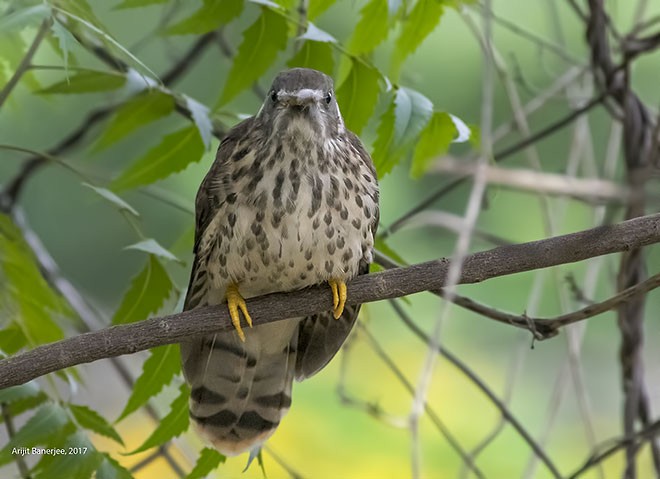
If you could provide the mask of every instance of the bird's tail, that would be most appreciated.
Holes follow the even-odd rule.
[[[184,375],[191,388],[190,406],[190,416],[199,433],[224,455],[236,455],[259,446],[271,436],[290,407],[298,338],[298,321],[287,321],[256,326],[246,331],[246,342],[241,342],[235,332],[218,334],[194,339],[182,344],[181,349]]]

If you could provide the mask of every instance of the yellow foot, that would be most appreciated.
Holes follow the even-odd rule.
[[[343,313],[347,297],[347,289],[346,285],[344,281],[339,279],[330,279],[329,284],[332,290],[333,298],[333,314],[335,319],[339,319]]]
[[[239,292],[236,283],[231,283],[226,290],[226,299],[231,320],[232,323],[236,330],[241,341],[245,342],[245,336],[240,324],[239,308],[243,315],[248,325],[252,328],[252,320],[247,310],[245,301]]]

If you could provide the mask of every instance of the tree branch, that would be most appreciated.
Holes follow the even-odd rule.
[[[80,364],[183,341],[188,337],[232,330],[227,309],[221,305],[216,305],[110,328],[77,336],[45,345],[0,361],[0,389],[24,383],[48,373]],[[602,255],[629,250],[660,242],[660,213],[615,224],[527,243],[503,246],[469,255],[464,260],[459,284],[472,284],[496,277],[579,261]],[[444,286],[450,263],[446,258],[355,278],[348,285],[348,295],[352,303],[364,303],[399,297],[429,290],[436,290]],[[247,300],[254,324],[258,325],[287,318],[305,316],[331,309],[331,297],[325,285],[319,285],[295,292],[271,294]]]

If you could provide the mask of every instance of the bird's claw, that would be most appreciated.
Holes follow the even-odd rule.
[[[226,293],[226,299],[232,324],[234,327],[241,341],[245,342],[245,335],[241,327],[240,320],[239,310],[241,311],[249,327],[252,327],[252,320],[247,310],[246,302],[240,294],[236,284],[233,283],[228,286]]]
[[[333,315],[335,319],[339,319],[343,313],[347,297],[347,289],[346,285],[344,281],[339,279],[330,279],[329,284],[331,288],[333,296]]]

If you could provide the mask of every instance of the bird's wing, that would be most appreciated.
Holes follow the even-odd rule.
[[[332,312],[325,312],[306,317],[300,324],[298,342],[298,347],[296,363],[296,380],[301,381],[313,375],[323,368],[337,353],[350,333],[359,313],[361,304],[351,305],[347,304],[340,318],[335,319]],[[370,172],[375,180],[376,174],[372,160],[357,137],[348,131],[351,141],[358,151],[360,160]],[[377,208],[374,216],[369,226],[373,237],[375,240],[379,219],[379,209]],[[357,275],[369,274],[369,263],[361,259]],[[376,190],[375,202],[378,206],[378,194]]]
[[[196,217],[195,234],[193,254],[194,255],[189,284],[184,305],[184,310],[189,310],[201,305],[205,296],[204,291],[207,286],[206,269],[201,265],[206,262],[201,260],[204,254],[201,247],[202,239],[207,228],[231,192],[224,174],[227,170],[226,165],[240,140],[252,126],[255,117],[250,117],[234,127],[222,141],[218,149],[215,160],[201,184],[197,193],[195,205]]]

